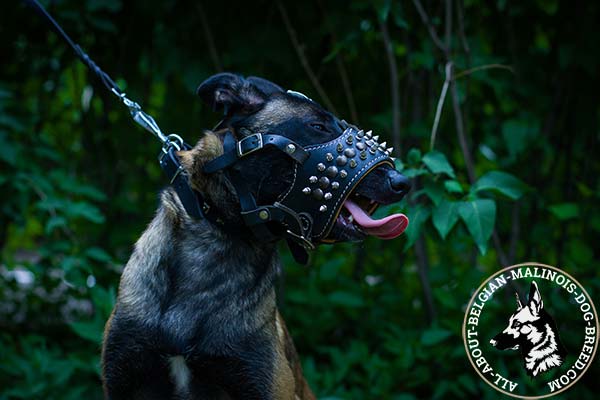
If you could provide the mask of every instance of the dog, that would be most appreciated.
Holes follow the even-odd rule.
[[[241,216],[240,200],[225,171],[207,174],[202,167],[223,154],[227,131],[239,140],[260,131],[276,132],[300,146],[326,142],[342,134],[344,126],[339,119],[305,96],[282,88],[266,79],[221,73],[204,80],[197,92],[207,105],[226,114],[217,128],[206,132],[193,148],[177,152],[190,186],[219,211],[221,223],[238,228],[231,231],[204,219],[191,219],[174,189],[169,187],[162,191],[156,215],[138,241],[121,277],[116,305],[106,325],[102,350],[102,380],[106,399],[296,399],[307,400],[315,398],[303,375],[301,365],[292,340],[277,307],[274,285],[281,268],[275,242],[265,242],[252,235]],[[259,205],[274,203],[296,178],[293,160],[275,149],[265,149],[242,158],[231,168],[241,175]],[[399,202],[410,188],[410,181],[388,164],[378,166],[361,181],[351,195],[356,202],[375,206]],[[359,226],[346,210],[341,210],[328,236],[329,242],[362,240],[371,228]]]
[[[527,306],[523,306],[516,292],[517,309],[510,317],[507,327],[500,333],[490,340],[490,344],[500,350],[521,350],[524,366],[529,376],[534,377],[553,368],[558,367],[563,363],[567,352],[560,339],[559,333],[553,318],[546,311],[536,282],[532,280]]]

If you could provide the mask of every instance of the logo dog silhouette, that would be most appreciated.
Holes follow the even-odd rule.
[[[553,319],[544,308],[544,304],[536,282],[532,281],[527,305],[523,306],[516,292],[517,309],[510,317],[506,328],[490,340],[490,344],[500,350],[521,350],[524,366],[529,376],[534,377],[553,368],[558,367],[563,363],[567,352],[560,339],[558,330]]]

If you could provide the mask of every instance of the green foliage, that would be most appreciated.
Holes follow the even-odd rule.
[[[412,2],[350,0],[330,2],[283,2],[308,63],[341,117],[375,131],[396,147],[396,166],[413,179],[413,192],[400,204],[381,207],[376,213],[405,212],[412,221],[402,239],[320,247],[309,268],[297,266],[284,248],[285,281],[281,296],[282,312],[302,358],[306,377],[321,399],[347,399],[498,398],[474,373],[464,353],[460,332],[464,308],[474,288],[504,262],[534,260],[560,266],[575,274],[597,301],[600,288],[598,243],[600,232],[600,161],[597,156],[600,119],[600,59],[595,40],[600,4],[589,1],[583,8],[559,1],[508,2],[454,1],[451,37],[444,38],[446,22],[440,5],[421,2],[442,42],[450,44],[456,99],[449,91],[439,123],[435,149],[428,148],[438,97],[445,79],[446,54],[437,48]],[[126,110],[111,96],[36,15],[19,5],[3,9],[0,23],[2,60],[0,77],[0,399],[100,399],[99,356],[102,331],[114,303],[119,276],[133,244],[151,218],[159,189],[166,184],[156,163],[157,141],[132,123]],[[219,119],[193,96],[196,85],[219,68],[267,78],[322,101],[289,39],[288,33],[275,4],[202,2],[206,23],[197,4],[151,1],[45,1],[55,17],[108,73],[169,132],[179,133],[192,143]],[[400,97],[400,130],[394,138],[387,45],[395,56]],[[595,399],[594,378],[599,372],[597,361],[567,396],[582,399]],[[467,162],[457,135],[455,108],[461,113],[474,176],[469,178]]]

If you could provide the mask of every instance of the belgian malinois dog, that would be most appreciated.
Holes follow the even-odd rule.
[[[534,377],[541,373],[562,365],[567,352],[560,339],[559,333],[554,320],[544,308],[544,304],[536,282],[532,280],[528,300],[525,306],[521,303],[518,293],[516,293],[517,309],[509,318],[506,328],[491,339],[490,344],[500,350],[520,350],[524,367],[529,375]]]
[[[224,229],[206,220],[190,218],[173,188],[169,187],[162,192],[160,204],[154,218],[140,238],[122,274],[116,306],[106,326],[102,354],[102,371],[105,395],[109,399],[315,399],[305,379],[291,338],[277,309],[274,285],[281,268],[275,242],[265,242],[254,236],[246,227],[240,213],[240,202],[226,172],[205,173],[202,166],[224,153],[224,132],[231,132],[239,140],[257,132],[270,131],[291,139],[300,146],[331,141],[343,133],[343,124],[333,115],[305,96],[284,90],[268,80],[223,73],[211,77],[198,87],[198,93],[204,102],[226,114],[219,127],[204,134],[193,149],[177,153],[191,186],[217,208],[226,226],[238,226],[237,230]],[[409,189],[409,181],[390,165],[380,165],[364,177],[348,197],[348,206],[339,212],[327,238],[328,242],[361,240],[368,234],[386,238],[399,235],[407,225],[391,227],[387,218],[385,223],[370,218],[374,205],[399,202]],[[296,176],[293,161],[277,150],[265,149],[240,159],[233,167],[248,185],[258,204],[272,204],[290,187]],[[340,163],[347,161],[339,156]]]

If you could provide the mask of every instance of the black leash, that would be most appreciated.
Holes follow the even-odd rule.
[[[105,87],[119,98],[124,105],[128,107],[131,115],[135,122],[156,136],[163,143],[159,161],[161,168],[165,173],[171,185],[177,193],[187,213],[193,218],[199,219],[204,218],[220,226],[226,226],[218,211],[199,193],[190,187],[187,176],[177,156],[177,151],[192,149],[179,135],[174,134],[164,135],[153,118],[142,110],[139,104],[129,99],[109,75],[100,68],[79,45],[75,43],[54,19],[37,0],[22,0],[31,7],[44,19],[50,24],[53,29],[73,50],[79,59],[98,77]]]

